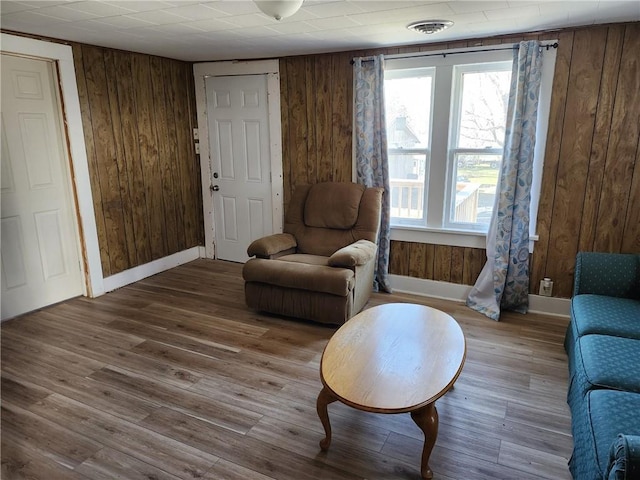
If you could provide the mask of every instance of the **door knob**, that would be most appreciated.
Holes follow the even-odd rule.
[[[219,186],[217,185],[212,185],[210,188],[210,190],[215,191],[219,191]]]

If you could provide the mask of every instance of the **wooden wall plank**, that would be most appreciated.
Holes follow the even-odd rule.
[[[182,148],[187,156],[184,167],[182,161],[179,165],[183,169],[188,167],[187,171],[191,172],[189,178],[190,182],[185,181],[183,176],[183,183],[190,186],[190,190],[183,195],[183,207],[186,211],[184,215],[189,217],[189,221],[185,226],[185,233],[186,249],[195,246],[204,245],[203,201],[202,197],[200,163],[199,155],[195,154],[195,143],[193,137],[193,129],[198,126],[195,93],[195,82],[192,65],[184,62],[172,62],[172,68],[180,68],[183,72],[181,76],[185,86],[182,90],[178,90],[187,103],[189,113],[187,134],[188,144],[178,141],[178,149]],[[182,125],[187,129],[187,120],[183,122],[176,122],[176,125]]]
[[[306,57],[304,63],[305,86],[306,124],[307,122],[306,149],[307,183],[312,184],[318,183],[318,157],[316,131],[321,131],[321,127],[316,118],[316,84],[315,69],[316,57]]]
[[[451,281],[451,273],[452,247],[447,245],[436,245],[434,252],[434,272],[433,279],[435,280],[449,282]]]
[[[586,190],[583,204],[579,238],[578,251],[593,251],[597,227],[597,220],[600,196],[602,188],[606,156],[611,128],[611,124],[621,56],[624,32],[624,26],[609,27],[607,38],[596,117],[586,184]]]
[[[622,253],[635,253],[640,252],[640,138],[638,144],[636,151],[636,157],[629,201],[629,205],[627,209],[627,216],[625,222],[625,228],[623,236],[623,244],[621,250]]]
[[[425,278],[433,280],[434,278],[435,251],[435,244],[426,244],[426,251]]]
[[[426,278],[426,265],[427,261],[426,254],[426,250],[427,244],[412,242],[409,245],[409,260],[408,275],[412,277],[424,279]]]
[[[555,202],[550,235],[553,240],[553,247],[550,251],[547,267],[548,276],[558,282],[559,293],[570,297],[575,258],[578,248],[578,241],[582,219],[581,213],[586,189],[586,181],[594,128],[607,33],[607,27],[587,31],[576,32],[574,39],[572,68],[569,77],[570,88],[567,96],[565,124],[560,149],[560,163],[557,174],[555,190]]]
[[[458,284],[462,283],[464,274],[464,247],[452,247],[451,253],[450,274],[450,282]]]
[[[164,207],[162,199],[162,182],[158,154],[158,142],[155,128],[154,115],[155,106],[151,81],[150,60],[148,56],[135,53],[132,57],[132,68],[134,81],[138,87],[136,93],[136,109],[138,124],[138,137],[143,165],[145,190],[148,218],[148,227],[150,234],[150,240],[152,259],[157,259],[166,256],[168,251],[165,234]]]
[[[291,160],[292,156],[290,146],[290,108],[288,90],[290,66],[292,62],[290,58],[285,58],[279,60],[280,84],[281,121],[282,143],[282,157],[283,179],[283,205],[285,213],[289,203],[292,191],[291,164]]]
[[[607,153],[602,192],[600,202],[602,206],[598,213],[598,227],[599,233],[593,245],[597,251],[621,252],[629,202],[640,131],[640,116],[638,110],[640,103],[640,60],[637,55],[640,50],[640,28],[637,24],[626,28],[611,127],[611,133]]]
[[[97,165],[95,145],[93,135],[91,111],[89,103],[89,95],[87,91],[86,79],[82,45],[78,44],[72,45],[78,92],[82,119],[85,143],[92,194],[92,198],[95,215],[97,232],[100,254],[102,271],[105,276],[109,275],[111,271],[109,260],[109,254],[108,243],[106,235],[106,228],[98,168]]]
[[[409,276],[410,249],[409,242],[405,242],[391,241],[390,248],[390,258],[389,271],[397,275]]]
[[[135,86],[133,80],[130,55],[119,53],[114,56],[114,73],[117,79],[117,86],[120,116],[120,127],[124,149],[124,158],[126,174],[122,180],[127,182],[129,186],[129,200],[132,219],[137,265],[147,263],[152,260],[147,218],[147,209],[145,196],[143,167],[140,155],[140,150],[138,140],[138,125],[135,106]]]
[[[118,85],[119,77],[117,76],[114,59],[114,52],[107,49],[104,53],[104,61],[110,113],[111,119],[115,151],[114,160],[116,164],[119,180],[120,194],[126,246],[126,253],[129,265],[138,265],[137,252],[135,246],[135,239],[133,219],[132,205],[130,201],[130,196],[129,184],[126,180],[127,174],[125,159],[125,149],[123,136],[121,128],[122,122],[120,110],[118,91]]]
[[[116,158],[116,151],[110,107],[109,94],[105,70],[104,55],[102,49],[84,46],[83,53],[87,91],[91,115],[92,127],[96,164],[101,187],[102,205],[106,231],[105,235],[109,253],[108,257],[109,267],[107,275],[126,269],[130,267],[127,251],[126,238],[119,181],[119,175]]]
[[[290,119],[289,143],[291,158],[291,190],[295,189],[295,186],[308,183],[307,143],[308,132],[307,127],[306,102],[306,79],[305,58],[297,58],[290,63],[288,91],[290,109],[289,113]]]
[[[169,142],[169,122],[176,124],[169,119],[167,100],[164,87],[167,82],[163,69],[162,60],[158,57],[150,57],[149,62],[150,86],[155,106],[152,121],[153,125],[152,129],[156,131],[157,153],[157,170],[160,174],[159,183],[161,190],[162,209],[158,211],[163,214],[163,222],[165,226],[164,237],[166,244],[166,252],[178,252],[178,233],[179,229],[176,212],[176,190],[174,184],[174,178],[171,165],[175,163],[175,142]]]
[[[317,151],[317,178],[320,183],[332,180],[332,144],[333,136],[326,133],[325,125],[331,125],[333,97],[331,93],[331,56],[320,56],[315,58],[314,67],[314,77],[316,82],[315,95],[316,100],[314,122],[316,126],[315,131],[315,139]]]
[[[350,62],[353,56],[348,53],[332,55],[332,64],[333,104],[332,123],[330,127],[331,131],[333,148],[333,181],[339,181],[348,182],[352,180],[352,111],[353,72]]]

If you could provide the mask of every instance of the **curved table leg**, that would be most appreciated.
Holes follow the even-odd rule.
[[[337,397],[324,386],[322,390],[319,394],[317,400],[317,412],[325,431],[325,438],[320,441],[320,448],[324,451],[328,450],[331,440],[331,428],[327,408],[328,404],[332,403],[338,400]]]
[[[423,479],[433,479],[433,473],[429,467],[428,462],[437,437],[438,427],[438,415],[434,402],[420,409],[412,412],[411,416],[414,421],[424,433],[425,439],[422,455],[421,464],[421,475]]]

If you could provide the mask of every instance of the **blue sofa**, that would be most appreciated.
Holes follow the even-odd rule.
[[[571,319],[565,339],[565,348],[568,354],[569,372],[568,403],[571,411],[574,448],[569,467],[575,480],[619,480],[640,479],[640,255],[581,252],[577,254],[573,296],[571,302]]]

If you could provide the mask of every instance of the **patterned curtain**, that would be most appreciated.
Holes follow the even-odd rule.
[[[514,52],[514,59],[508,107],[504,152],[492,218],[487,237],[487,261],[467,299],[467,305],[494,320],[499,320],[500,308],[526,313],[528,309],[529,271],[529,229],[530,199],[538,104],[541,80],[542,52],[539,41],[520,42],[518,50]]]
[[[381,223],[378,245],[378,258],[373,288],[375,292],[380,290],[391,293],[389,277],[390,231],[390,194],[384,97],[384,59],[382,54],[374,57],[358,58],[354,60],[354,76],[355,80],[354,95],[354,123],[357,182],[368,187],[384,187]]]

